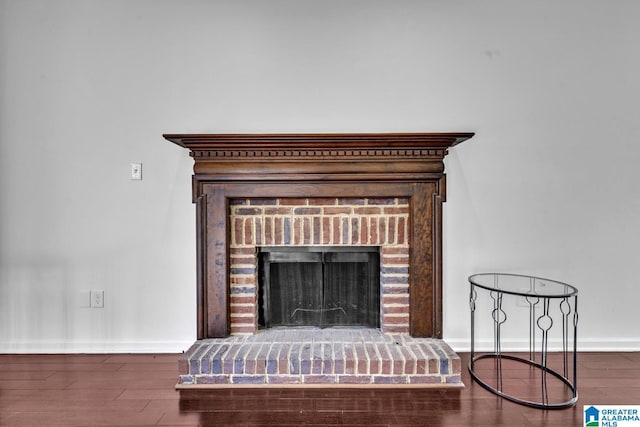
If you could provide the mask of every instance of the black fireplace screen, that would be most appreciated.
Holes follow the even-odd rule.
[[[281,326],[315,326],[323,328],[333,326],[355,326],[378,327],[380,318],[379,251],[377,247],[264,247],[259,250],[259,324],[261,328],[267,328]]]

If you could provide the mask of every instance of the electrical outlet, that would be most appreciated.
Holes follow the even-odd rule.
[[[91,292],[88,290],[81,290],[79,296],[79,304],[80,308],[90,308],[91,306]]]
[[[90,292],[91,296],[91,307],[94,308],[103,308],[104,306],[104,291],[102,290],[93,290]]]
[[[142,180],[142,163],[131,163],[131,179],[134,180]]]

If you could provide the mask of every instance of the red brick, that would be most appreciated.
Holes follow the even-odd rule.
[[[409,247],[387,246],[381,247],[381,251],[383,255],[402,254],[409,254]]]
[[[359,244],[359,222],[358,218],[351,218],[351,239],[350,244]]]
[[[413,374],[415,373],[416,365],[416,359],[412,355],[408,354],[409,352],[405,349],[403,349],[403,353],[405,357],[404,372],[404,374]]]
[[[386,284],[382,286],[382,292],[384,295],[393,294],[406,294],[408,290],[406,286],[390,286]],[[392,282],[392,280],[388,280],[388,282]]]
[[[391,367],[392,361],[388,359],[384,359],[382,360],[381,361],[381,366],[380,373],[383,375],[387,375],[391,374],[392,369]]]
[[[395,316],[383,315],[383,320],[382,318],[383,323],[387,325],[402,324],[408,324],[409,320],[409,316],[408,315],[404,316]]]
[[[382,212],[380,207],[355,207],[353,210],[354,214],[363,215],[378,215]]]
[[[353,347],[347,344],[344,348],[344,372],[347,374],[355,374],[356,370],[354,354]]]
[[[322,214],[322,211],[320,207],[302,207],[298,208],[294,208],[294,214],[297,215],[317,215]]]
[[[351,214],[351,208],[347,207],[324,207],[324,214],[327,215],[347,215]]]
[[[230,303],[233,304],[242,304],[251,303],[255,304],[255,296],[247,296],[231,295],[230,298]]]
[[[383,305],[383,313],[388,314],[407,314],[409,309],[409,305],[401,305],[395,306]]]
[[[334,360],[331,358],[323,358],[322,363],[322,373],[325,374],[333,374],[334,372]]]
[[[264,209],[264,215],[291,215],[292,211],[292,208],[288,207],[269,207]]]
[[[405,295],[392,294],[390,295],[383,295],[382,298],[382,303],[385,304],[404,304],[408,305],[409,303],[409,295],[405,294]]]
[[[255,256],[231,256],[230,261],[230,266],[233,267],[237,265],[255,265],[256,261],[256,260]]]
[[[273,221],[274,223],[274,227],[273,244],[282,244],[283,240],[283,218],[281,217],[274,217]]]
[[[333,375],[303,375],[303,380],[305,384],[334,384],[336,381],[336,377]]]
[[[399,219],[398,217],[398,231],[397,244],[405,244],[407,243],[406,238],[407,235],[406,230],[406,220],[404,217],[400,217]]]
[[[426,360],[422,358],[418,358],[418,360],[416,362],[416,370],[417,374],[423,374],[428,372],[427,368],[427,364]]]
[[[317,216],[313,217],[313,244],[316,245],[320,244],[320,239],[322,230],[321,227],[321,217]]]
[[[231,307],[231,312],[235,314],[237,313],[241,313],[248,314],[248,313],[255,314],[255,305],[239,305],[231,304],[230,309]]]
[[[251,208],[237,207],[239,208],[235,208],[235,210],[234,214],[237,216],[261,215],[263,211],[262,208]]]
[[[265,378],[267,378],[267,382],[271,384],[299,384],[300,382],[300,377],[298,376],[284,375],[269,375]]]
[[[377,244],[387,243],[386,239],[387,235],[387,219],[383,217],[379,217],[381,218],[378,218],[378,235],[380,240]]]
[[[408,255],[404,256],[404,255],[397,256],[383,255],[381,258],[381,264],[386,265],[404,265],[408,266],[409,264],[409,257]]]
[[[299,246],[302,242],[302,232],[300,224],[301,225],[302,221],[300,217],[297,217],[293,218],[293,243],[295,246]]]
[[[462,373],[461,372],[461,359],[459,358],[450,358],[450,372],[454,374]]]
[[[337,204],[337,199],[335,198],[310,198],[309,200],[308,198],[309,204],[309,205],[314,206],[332,206]]]
[[[289,374],[289,358],[290,344],[286,343],[282,343],[278,357],[278,374]]]
[[[232,335],[254,335],[257,331],[255,324],[247,323],[231,323],[230,328]]]
[[[253,222],[251,218],[246,218],[244,222],[244,244],[246,245],[250,245],[254,244],[253,235]]]
[[[323,216],[325,217],[322,217],[322,243],[325,244],[330,244],[331,242],[331,231],[330,224],[331,218],[327,216]]]
[[[372,383],[372,377],[369,375],[339,375],[338,378],[338,383],[343,384],[368,384]]]
[[[366,199],[362,198],[339,198],[337,202],[338,202],[339,205],[363,205],[366,203]]]
[[[409,207],[407,206],[387,206],[389,207],[384,207],[383,213],[386,215],[396,215],[409,214]]]
[[[354,343],[355,352],[357,360],[357,374],[368,374],[368,363],[365,348],[363,343]]]
[[[381,362],[378,358],[373,358],[369,360],[369,373],[374,374],[379,374],[381,371]]]
[[[405,384],[407,381],[407,377],[402,375],[395,375],[391,376],[374,376],[372,381],[376,384]]]
[[[204,375],[196,377],[196,384],[230,384],[231,380],[229,375]]]
[[[369,240],[370,244],[374,245],[378,245],[381,243],[378,239],[378,218],[371,218],[370,221],[370,238]]]
[[[389,217],[387,220],[387,232],[388,230],[387,237],[387,243],[391,244],[396,242],[396,218],[394,217]]]
[[[400,325],[384,325],[383,323],[382,328],[381,328],[383,332],[388,333],[408,333],[409,329],[408,325],[404,326]]]
[[[265,217],[264,220],[264,225],[265,243],[266,245],[270,245],[274,244],[273,241],[273,222],[271,217]]]
[[[231,276],[230,274],[230,284],[233,285],[253,285],[257,284],[255,276],[245,276],[247,275],[241,276],[232,274]]]
[[[303,221],[303,244],[307,245],[311,244],[311,223],[310,218],[304,216]]]
[[[322,357],[322,343],[314,343],[312,347],[311,364],[311,374],[323,374]]]
[[[333,238],[331,243],[336,244],[340,243],[341,239],[340,226],[341,222],[339,217],[334,217],[333,220]]]
[[[243,219],[238,217],[237,216],[234,220],[234,242],[237,244],[242,244],[243,242]]]
[[[303,206],[307,205],[307,199],[305,198],[282,198],[278,199],[278,204],[282,206],[288,206],[299,205]]]
[[[245,374],[255,374],[256,364],[256,360],[248,359],[246,359],[244,365],[244,369],[242,373]]]
[[[368,198],[366,202],[370,205],[395,205],[396,203],[396,199],[394,198],[381,198],[378,197],[374,198]]]
[[[360,243],[363,244],[369,244],[369,235],[368,218],[364,217],[360,217]]]
[[[347,218],[342,218],[341,223],[341,228],[342,230],[340,243],[345,244],[349,244],[349,219]]]
[[[276,205],[277,203],[277,199],[261,198],[252,198],[254,199],[249,199],[249,204],[253,206],[261,206]]]
[[[233,247],[231,248],[230,249],[230,253],[232,256],[237,254],[242,255],[255,255],[255,248],[251,247],[247,248],[248,247]]]

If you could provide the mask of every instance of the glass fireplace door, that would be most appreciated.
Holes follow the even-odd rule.
[[[356,326],[379,327],[379,253],[377,247],[271,247],[260,249],[259,322],[261,328],[284,326],[314,326],[323,328],[333,326]]]

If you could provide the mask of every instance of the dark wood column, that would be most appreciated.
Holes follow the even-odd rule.
[[[233,198],[272,197],[403,197],[409,198],[411,230],[409,274],[410,334],[417,337],[442,337],[442,204],[446,195],[443,160],[449,148],[472,137],[474,133],[412,133],[406,134],[178,134],[163,135],[166,139],[190,150],[190,155],[194,158],[193,199],[196,204],[197,252],[198,339],[226,336],[229,332],[228,215],[228,199]]]

